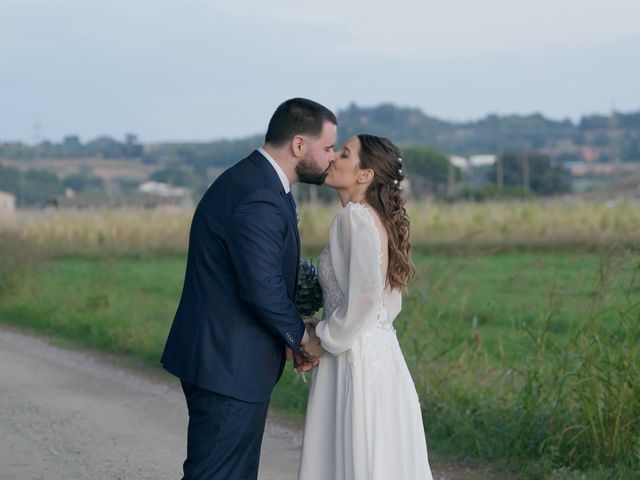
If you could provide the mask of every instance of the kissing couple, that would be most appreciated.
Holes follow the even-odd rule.
[[[431,480],[426,443],[418,396],[397,339],[392,320],[401,312],[402,294],[415,270],[410,258],[409,223],[402,194],[403,167],[400,150],[388,139],[366,134],[354,136],[336,150],[337,118],[328,108],[305,98],[291,98],[280,105],[270,119],[263,146],[221,174],[202,197],[192,219],[183,293],[161,359],[165,369],[180,379],[188,410],[187,457],[183,464],[184,480],[257,480],[262,438],[272,389],[281,377],[287,359],[293,357],[298,371],[313,370],[307,407],[299,476],[300,480]],[[296,206],[290,189],[295,182],[325,185],[336,190],[343,207],[332,221],[328,244],[318,257],[318,275],[323,294],[323,319],[299,316],[295,304],[300,251]]]

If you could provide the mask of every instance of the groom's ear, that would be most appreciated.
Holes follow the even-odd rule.
[[[304,155],[304,151],[306,147],[306,143],[304,137],[301,135],[295,135],[291,141],[291,148],[292,154],[295,158],[299,158]]]

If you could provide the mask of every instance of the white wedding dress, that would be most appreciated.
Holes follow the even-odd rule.
[[[392,322],[401,310],[401,293],[385,285],[387,262],[386,232],[375,212],[360,204],[348,203],[336,217],[330,229],[330,241],[318,258],[318,270],[324,298],[323,318],[315,330],[327,352],[313,373],[308,401],[299,475],[299,480],[432,480],[418,396],[395,334]]]

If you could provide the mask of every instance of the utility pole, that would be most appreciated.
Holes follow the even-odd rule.
[[[454,179],[455,172],[454,167],[450,159],[448,159],[448,171],[447,192],[447,197],[451,198],[453,195],[454,182],[455,178]]]
[[[21,206],[24,206],[25,202],[24,195],[24,178],[25,174],[23,171],[19,170],[18,175],[19,180],[18,197],[16,203]]]
[[[619,125],[618,124],[617,112],[615,111],[615,107],[612,107],[610,116],[609,121],[609,130],[608,134],[609,140],[609,163],[619,164],[621,160],[620,143],[620,133],[618,130]]]
[[[530,189],[530,168],[528,151],[529,150],[525,149],[523,155],[522,161],[523,181],[523,187],[525,192],[528,192]]]
[[[501,190],[503,188],[504,182],[504,171],[502,154],[498,155],[498,156],[496,160],[497,182],[497,188]]]

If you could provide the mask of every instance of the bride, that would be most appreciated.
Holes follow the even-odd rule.
[[[431,480],[431,476],[418,396],[398,343],[392,322],[401,310],[401,295],[414,271],[409,252],[409,221],[401,194],[402,164],[398,148],[388,139],[362,134],[349,139],[338,153],[326,176],[325,184],[337,190],[343,206],[331,225],[329,244],[318,257],[319,277],[324,297],[323,320],[309,319],[309,329],[314,323],[318,344],[306,345],[303,353],[311,358],[324,357],[313,373],[308,401],[299,480]]]

